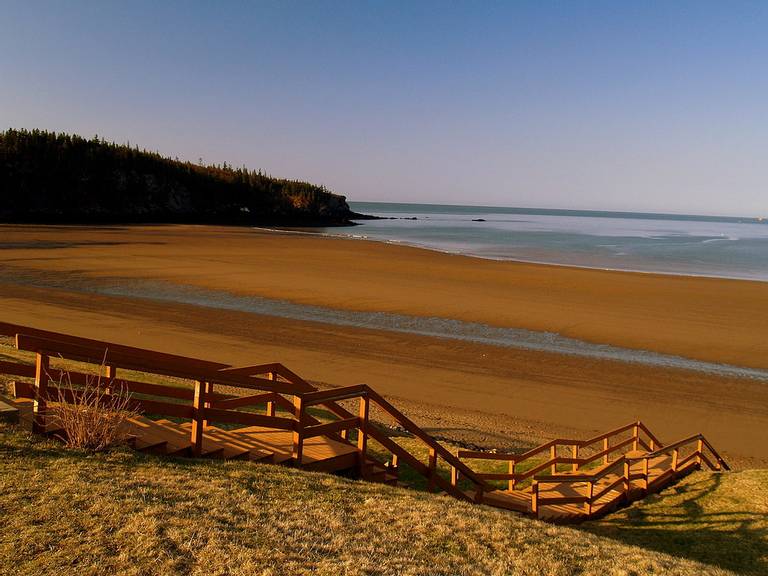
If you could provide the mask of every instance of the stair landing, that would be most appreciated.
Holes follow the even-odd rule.
[[[239,459],[280,464],[293,464],[293,432],[255,426],[228,430],[214,426],[206,426],[203,438],[202,457],[228,459]],[[127,420],[124,427],[132,446],[140,451],[173,456],[192,456],[191,422],[178,423],[163,419],[154,420],[141,416]],[[309,470],[331,472],[349,469],[357,466],[358,452],[356,446],[322,436],[304,440],[301,467]],[[19,412],[19,420],[23,426],[31,428],[33,401],[21,398],[9,402],[10,406]],[[56,411],[56,403],[48,403],[49,410]],[[48,433],[56,434],[55,426],[49,426]]]

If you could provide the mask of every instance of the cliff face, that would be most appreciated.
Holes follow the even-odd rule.
[[[108,143],[97,138],[87,140],[77,136],[38,131],[8,131],[0,134],[0,222],[53,222],[64,223],[87,222],[171,222],[233,224],[316,225],[346,225],[354,215],[343,197],[332,193],[323,187],[304,182],[275,178],[243,168],[237,169],[227,166],[203,166],[162,157],[157,154]]]

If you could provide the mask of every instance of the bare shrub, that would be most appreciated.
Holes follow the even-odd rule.
[[[125,442],[128,436],[125,424],[128,419],[138,416],[139,412],[131,407],[131,397],[129,392],[121,385],[113,381],[105,382],[101,375],[87,376],[82,386],[74,386],[68,371],[58,382],[58,404],[52,412],[53,419],[57,425],[63,429],[65,436],[64,440],[69,447],[98,451],[102,451],[112,446]]]

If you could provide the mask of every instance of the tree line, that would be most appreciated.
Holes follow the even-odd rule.
[[[26,222],[172,222],[250,224],[346,224],[352,215],[344,197],[332,193],[324,187],[306,182],[272,177],[259,170],[221,165],[208,165],[173,159],[131,145],[109,142],[97,136],[87,139],[80,136],[46,131],[10,129],[0,133],[0,220]]]

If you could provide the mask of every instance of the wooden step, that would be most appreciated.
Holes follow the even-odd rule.
[[[528,513],[530,512],[530,504],[531,500],[530,495],[518,491],[510,492],[498,490],[488,491],[483,493],[482,504],[513,511]],[[474,490],[465,490],[464,494],[474,502],[476,494]]]
[[[184,423],[180,424],[164,419],[153,421],[158,433],[169,438],[169,442],[176,444],[179,448],[178,454],[173,455],[188,456],[192,456],[191,432],[186,429],[184,425],[190,423]],[[216,442],[211,439],[204,436],[202,446],[200,457],[207,458],[222,458],[224,454],[224,448]]]
[[[275,452],[273,456],[273,464],[293,464],[293,456],[289,454],[279,452]]]
[[[13,405],[11,401],[0,395],[0,420],[15,424],[19,422],[19,409],[17,406]]]
[[[228,430],[213,426],[207,426],[203,431],[204,445],[208,442],[212,442],[221,447],[223,451],[221,456],[225,459],[235,459],[248,460],[258,462],[272,462],[274,457],[274,452],[260,449],[248,444],[242,437]],[[184,422],[181,426],[191,434],[191,422]]]
[[[156,454],[161,454],[171,456],[188,456],[190,453],[190,443],[188,438],[180,437],[172,431],[152,420],[141,416],[129,419],[126,423],[127,433],[131,434],[137,437],[136,447],[141,451],[150,451]]]
[[[150,440],[139,438],[135,438],[133,442],[133,448],[138,451],[145,453],[149,453],[159,455],[166,455],[167,441],[159,440]]]
[[[384,477],[382,481],[382,483],[387,485],[394,486],[398,486],[399,482],[399,479],[397,475],[389,473],[387,473]]]

